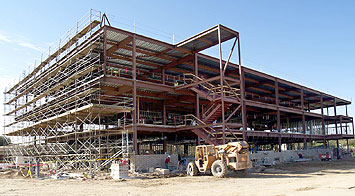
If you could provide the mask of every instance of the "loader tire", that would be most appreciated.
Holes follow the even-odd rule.
[[[197,167],[194,162],[189,162],[188,166],[187,167],[187,175],[193,176],[197,176],[198,175],[198,171]]]
[[[225,176],[227,172],[227,168],[226,164],[222,161],[221,160],[217,160],[215,161],[214,161],[211,167],[211,171],[213,175],[214,176],[220,178],[226,177]]]

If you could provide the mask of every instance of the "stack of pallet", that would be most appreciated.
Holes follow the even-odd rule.
[[[120,162],[115,162],[111,165],[110,170],[111,168],[111,172],[110,176],[111,175],[113,179],[118,180],[116,179],[128,178],[128,164],[125,163],[127,162],[123,162],[119,161]]]

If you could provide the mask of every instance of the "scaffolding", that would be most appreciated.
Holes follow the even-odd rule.
[[[97,171],[106,167],[112,160],[127,156],[131,153],[130,147],[132,146],[131,137],[132,132],[126,125],[132,121],[126,117],[132,110],[132,98],[106,95],[102,87],[103,72],[101,64],[100,54],[96,49],[103,46],[103,32],[98,29],[103,19],[102,13],[90,9],[90,13],[77,22],[76,28],[70,29],[53,52],[44,60],[28,75],[11,88],[5,91],[5,135],[15,138],[7,151],[7,158],[9,162],[13,162],[17,156],[31,157],[42,163],[54,163],[56,170],[68,169]]]

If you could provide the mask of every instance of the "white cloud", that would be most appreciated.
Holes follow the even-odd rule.
[[[38,51],[42,52],[43,50],[42,48],[38,46],[27,41],[26,40],[25,42],[26,38],[20,35],[14,36],[11,37],[6,35],[6,33],[3,33],[1,30],[0,33],[0,41],[6,42],[9,43],[17,44],[19,46],[29,48]]]
[[[39,47],[33,44],[28,42],[18,41],[17,44],[21,46],[36,50],[40,52],[44,50]]]
[[[0,41],[8,42],[12,42],[9,38],[0,32]]]

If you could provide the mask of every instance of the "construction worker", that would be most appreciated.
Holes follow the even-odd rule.
[[[183,169],[184,163],[183,157],[182,159],[179,153],[178,155],[177,170],[180,171],[184,170]]]
[[[351,158],[352,156],[353,158],[354,153],[352,148],[350,151]]]
[[[165,160],[165,165],[166,169],[169,169],[170,155],[168,155],[168,156]]]

